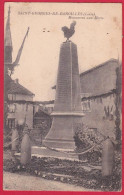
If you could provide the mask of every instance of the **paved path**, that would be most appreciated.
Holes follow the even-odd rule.
[[[6,190],[10,190],[27,191],[61,191],[92,191],[87,189],[86,189],[82,187],[74,186],[76,185],[67,184],[55,181],[48,180],[41,178],[33,176],[27,175],[20,175],[16,173],[3,172],[3,189]]]

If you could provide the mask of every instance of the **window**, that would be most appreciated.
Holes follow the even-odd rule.
[[[9,107],[9,113],[15,113],[16,109],[16,104],[10,104]]]
[[[11,118],[9,118],[8,121],[8,126],[10,129],[15,128],[15,119]]]
[[[90,100],[86,100],[82,102],[82,109],[84,112],[88,112],[91,111],[91,104]]]
[[[28,104],[26,104],[26,111],[28,111]]]
[[[8,94],[8,99],[11,100],[12,100],[12,94]]]
[[[13,94],[12,96],[12,100],[16,100],[16,94]]]
[[[16,100],[16,94],[8,94],[8,99],[11,100]]]
[[[114,118],[114,114],[113,105],[111,106],[104,106],[104,114],[103,119],[105,120],[109,119],[107,120],[113,120]]]

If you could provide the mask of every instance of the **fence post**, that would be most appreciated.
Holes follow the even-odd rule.
[[[21,145],[21,160],[20,160],[22,165],[25,165],[29,163],[31,159],[31,143],[29,135],[30,130],[29,129],[27,124],[26,124],[23,131],[23,137]]]
[[[114,161],[114,147],[113,143],[110,139],[109,137],[104,141],[103,145],[102,158],[102,176],[104,177],[113,175],[112,174],[113,167]]]
[[[19,135],[17,129],[18,128],[12,128],[12,132],[11,145],[11,153],[13,158],[15,153],[17,150],[18,152],[19,140]]]

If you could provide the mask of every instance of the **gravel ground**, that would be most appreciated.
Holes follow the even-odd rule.
[[[21,175],[14,173],[4,172],[3,175],[3,189],[6,190],[26,191],[60,191],[92,191],[84,188],[72,185],[63,183],[60,182],[47,180],[33,176],[27,175]]]

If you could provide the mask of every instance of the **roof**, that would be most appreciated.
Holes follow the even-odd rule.
[[[111,59],[107,61],[90,69],[86,71],[81,73],[80,75],[81,93],[81,97],[83,98],[101,96],[99,95],[111,93],[117,88],[117,76],[118,78],[117,68],[121,67],[121,65],[117,59]],[[53,86],[52,89],[55,89],[56,87],[57,86]]]
[[[19,83],[12,80],[9,86],[8,94],[18,94],[31,95],[29,96],[35,95],[33,93],[21,85]]]
[[[51,101],[34,101],[34,103],[40,105],[38,104],[46,105],[50,104],[54,104],[54,100],[49,100]]]
[[[113,58],[109,60],[104,62],[105,63],[100,64],[96,66],[81,73],[80,74],[80,78],[84,75],[85,75],[94,71],[102,67],[108,65],[111,61],[111,63],[115,63],[119,65],[119,61],[117,59],[113,59]],[[52,89],[56,89],[56,85],[55,84],[52,88]]]
[[[10,98],[7,102],[11,104],[15,103],[20,104],[30,104],[34,105],[34,102],[29,100],[10,100]]]
[[[108,65],[109,62],[114,62],[119,64],[119,61],[117,59],[113,59],[113,58],[109,60],[104,62],[105,63],[100,64],[96,66],[81,73],[80,76],[84,76],[83,75],[93,71],[96,69],[98,69],[102,67],[103,66]]]
[[[111,59],[97,66],[82,73],[80,75],[81,91],[82,97],[84,97],[86,96],[82,94],[89,94],[90,98],[92,96],[98,96],[101,94],[105,94],[110,92],[116,89],[117,87],[117,79],[118,77],[117,68],[121,67],[120,66],[118,60],[114,59]]]
[[[44,110],[40,109],[39,111],[35,113],[34,117],[41,117],[45,116],[50,117],[50,114]]]

